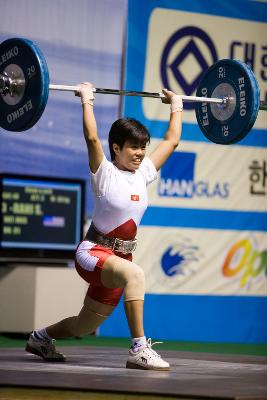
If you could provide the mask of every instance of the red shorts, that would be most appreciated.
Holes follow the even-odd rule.
[[[107,305],[115,306],[118,304],[124,289],[120,288],[111,289],[104,286],[101,281],[101,271],[104,267],[103,265],[108,257],[112,255],[115,255],[128,260],[132,262],[132,254],[124,254],[115,252],[110,249],[85,240],[81,242],[77,248],[75,258],[75,266],[78,273],[84,280],[90,284],[87,294],[89,296],[93,299]]]

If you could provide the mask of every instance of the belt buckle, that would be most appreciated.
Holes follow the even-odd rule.
[[[122,246],[124,241],[121,239],[115,238],[112,248],[113,251],[123,252],[122,253],[124,252],[120,250],[120,246]]]
[[[113,251],[117,251],[123,254],[128,254],[132,252],[136,249],[137,243],[137,239],[126,241],[125,241],[121,239],[115,238],[112,249]]]

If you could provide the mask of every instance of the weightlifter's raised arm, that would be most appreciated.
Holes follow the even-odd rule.
[[[89,165],[91,172],[95,173],[100,165],[103,159],[104,154],[101,142],[98,136],[97,127],[93,109],[94,103],[94,97],[92,89],[93,85],[88,82],[80,84],[80,92],[76,94],[81,97],[81,101],[83,109],[83,129],[85,140],[87,145],[89,161]]]
[[[164,89],[163,90],[165,97],[162,102],[166,104],[170,104],[171,111],[170,118],[167,130],[165,134],[164,138],[157,147],[150,155],[149,157],[155,166],[158,171],[170,156],[178,145],[180,141],[181,134],[182,128],[182,118],[183,104],[182,97],[173,93],[174,92]]]

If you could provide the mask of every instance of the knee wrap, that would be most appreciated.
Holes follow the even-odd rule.
[[[99,309],[89,302],[85,303],[78,316],[74,319],[72,324],[73,336],[77,336],[77,337],[92,333],[97,329],[112,312],[115,307],[109,307],[105,310]]]
[[[140,300],[144,300],[145,288],[145,275],[141,267],[134,263],[116,256],[111,256],[104,265],[105,267],[102,272],[102,281],[104,285],[109,288],[124,288],[124,301]]]

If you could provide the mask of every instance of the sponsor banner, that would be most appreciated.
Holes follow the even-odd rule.
[[[195,95],[196,89],[205,70],[219,59],[228,58],[238,59],[248,64],[253,70],[259,83],[262,101],[267,99],[266,83],[267,79],[267,45],[265,40],[267,29],[267,5],[246,0],[233,2],[227,1],[223,3],[215,0],[212,6],[194,0],[185,4],[168,0],[160,0],[141,2],[137,4],[133,0],[129,0],[128,15],[128,43],[125,79],[126,88],[131,89],[156,92],[166,86],[178,94]],[[126,115],[134,112],[135,116],[150,127],[154,137],[161,137],[167,120],[169,116],[169,109],[156,100],[145,98],[124,98],[124,110]],[[266,132],[267,122],[267,113],[259,112],[256,123],[248,136],[242,140],[241,145],[262,146],[267,146],[267,135],[261,135]],[[199,129],[192,133],[196,120],[193,103],[184,103],[184,123],[189,125],[185,135],[187,140],[206,141]],[[137,39],[142,33],[142,40],[138,40],[138,48],[136,45]]]
[[[267,211],[267,161],[266,150],[258,148],[256,153],[255,148],[246,146],[228,146],[226,151],[225,146],[218,146],[214,144],[207,145],[203,143],[182,141],[177,150],[170,157],[159,172],[157,180],[148,186],[150,206],[209,209],[256,211]],[[152,140],[148,154],[158,145],[158,140]]]
[[[246,295],[267,296],[267,233],[245,231],[241,233],[236,231],[201,230],[201,235],[198,230],[190,229],[160,228],[143,227],[139,228],[138,241],[139,245],[134,255],[134,261],[143,267],[146,274],[146,292],[156,294],[175,294]]]

